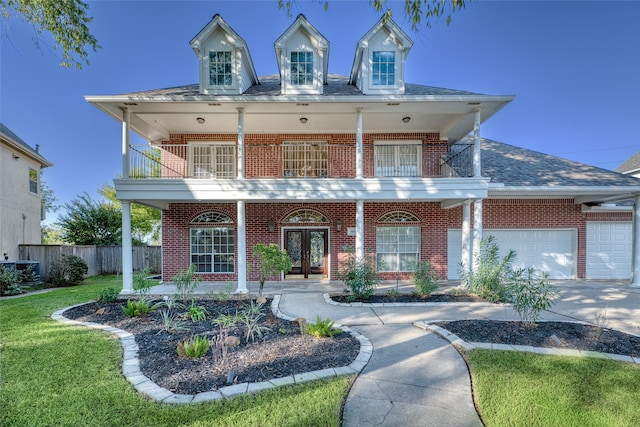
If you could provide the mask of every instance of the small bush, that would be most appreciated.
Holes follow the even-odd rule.
[[[256,336],[261,337],[263,332],[270,331],[270,328],[259,324],[260,320],[264,317],[264,313],[262,313],[262,304],[255,304],[252,300],[250,304],[245,304],[244,308],[237,314],[237,320],[245,326],[245,338],[248,343],[249,339],[253,342]]]
[[[463,267],[460,275],[462,283],[472,292],[492,302],[504,302],[509,300],[510,296],[510,292],[509,285],[513,271],[511,267],[516,258],[516,251],[510,250],[504,257],[500,258],[499,253],[500,251],[494,236],[489,236],[481,240],[479,250],[474,253],[474,269],[470,272]]]
[[[318,314],[315,323],[310,324],[306,324],[305,328],[305,332],[312,336],[321,337],[332,337],[335,335],[340,334],[343,330],[333,329],[333,327],[335,322],[328,318],[324,320]]]
[[[133,290],[138,293],[144,295],[148,294],[151,288],[154,284],[154,281],[149,279],[150,273],[149,268],[145,268],[138,271],[133,274],[133,278],[132,282]]]
[[[185,272],[181,270],[176,273],[172,280],[176,286],[178,293],[178,297],[182,299],[188,298],[198,287],[202,280],[202,276],[196,276],[195,273],[196,266],[192,263]]]
[[[338,272],[338,277],[349,289],[345,289],[345,293],[352,293],[347,298],[353,300],[365,300],[370,298],[374,292],[381,279],[376,269],[375,260],[371,257],[366,257],[362,260],[356,259],[355,254],[351,253],[344,268]]]
[[[425,261],[417,263],[413,276],[415,287],[415,293],[421,296],[427,296],[434,292],[438,288],[437,279],[438,281],[438,276],[432,268],[429,261]]]
[[[533,268],[514,270],[511,286],[510,284],[511,292],[510,301],[522,321],[533,323],[537,322],[538,317],[541,311],[549,309],[554,303],[554,299],[557,293],[554,287],[550,284],[547,273],[540,273]]]
[[[115,302],[118,298],[119,294],[119,290],[115,288],[105,288],[100,292],[99,299],[99,300],[104,302],[106,303],[110,303]]]
[[[188,308],[185,318],[186,316],[194,322],[207,320],[206,319],[208,315],[208,311],[204,307],[196,305],[194,301],[193,300],[191,304]]]
[[[210,345],[209,341],[206,337],[200,336],[193,336],[189,340],[178,343],[176,350],[179,356],[185,358],[199,358],[204,356],[208,352]]]
[[[164,330],[169,333],[174,333],[188,330],[188,328],[180,318],[178,318],[168,310],[161,310],[161,316]]]
[[[61,260],[53,264],[50,273],[50,281],[55,285],[75,285],[79,284],[84,280],[84,276],[88,273],[88,267],[86,262],[82,258],[72,255],[62,255]]]
[[[18,270],[15,268],[7,268],[4,266],[0,265],[0,296],[9,295],[16,295],[27,292],[35,285],[39,284],[39,276],[34,273],[31,266],[29,265],[23,270]]]
[[[155,310],[155,305],[153,308],[150,303],[147,299],[143,297],[137,300],[128,300],[126,306],[121,306],[124,313],[129,317],[141,317],[146,315],[150,313]]]

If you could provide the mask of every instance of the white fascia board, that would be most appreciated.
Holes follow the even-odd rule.
[[[640,194],[640,186],[622,186],[618,187],[606,186],[594,186],[590,187],[580,186],[559,186],[555,187],[533,186],[497,186],[491,185],[489,189],[489,198],[513,198],[520,199],[543,198],[573,198],[576,204],[600,201],[606,201],[621,200],[630,198]]]
[[[581,212],[586,213],[606,213],[633,212],[633,206],[595,206],[581,205]]]
[[[120,179],[114,180],[117,198],[132,201],[140,200],[147,204],[153,201],[175,202],[220,201],[234,201],[241,200],[261,202],[308,201],[338,202],[358,200],[375,201],[441,201],[445,199],[482,199],[487,197],[488,179],[443,178],[439,179],[409,179],[387,178],[358,180],[332,179],[221,179],[206,180],[198,179],[134,180]]]

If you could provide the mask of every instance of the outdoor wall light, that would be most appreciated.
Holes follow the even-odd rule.
[[[205,119],[201,117],[197,117],[199,118],[196,118],[196,120],[199,124],[203,124],[205,121]]]
[[[342,230],[343,223],[341,219],[337,219],[335,223],[336,230],[339,232]]]
[[[411,119],[411,117],[407,116],[406,116],[402,118],[403,123],[409,123]]]
[[[275,223],[273,219],[270,219],[268,222],[268,228],[269,232],[273,232],[275,229]]]
[[[300,120],[300,123],[304,124],[307,123],[308,119],[306,117],[302,117],[298,120]]]

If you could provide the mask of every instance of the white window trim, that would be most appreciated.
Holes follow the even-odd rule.
[[[28,179],[29,189],[29,193],[33,195],[39,195],[40,185],[40,173],[37,168],[29,167]],[[31,183],[34,182],[31,178],[31,170],[35,171],[36,173],[36,178],[35,182],[36,186],[36,190],[35,192],[31,190]]]
[[[417,153],[417,162],[416,177],[422,177],[422,166],[423,160],[422,145],[422,141],[418,140],[392,140],[388,141],[382,140],[375,140],[374,143],[374,175],[377,177],[390,177],[388,176],[378,176],[376,172],[377,167],[376,162],[376,152],[375,147],[378,146],[391,146],[389,145],[404,146],[413,145],[418,146]],[[393,166],[397,167],[397,158],[398,154],[396,149],[395,156],[395,160],[396,164]]]
[[[282,166],[282,173],[285,178],[306,178],[315,179],[321,177],[296,176],[292,177],[286,175],[285,152],[285,146],[298,145],[310,146],[314,145],[318,145],[323,146],[326,151],[326,174],[325,178],[328,177],[329,169],[328,146],[328,142],[325,140],[290,140],[282,142],[282,160],[281,158]]]
[[[226,253],[223,255],[231,255],[235,261],[231,264],[232,271],[215,271],[215,264],[214,259],[217,254],[214,249],[212,244],[212,253],[201,252],[203,253],[197,252],[195,256],[204,255],[211,255],[211,271],[196,271],[195,274],[236,274],[236,264],[237,236],[236,229],[232,224],[220,223],[218,224],[214,223],[206,224],[208,223],[191,224],[189,228],[189,257],[190,264],[194,255],[193,249],[192,236],[192,230],[206,230],[223,229],[233,230],[234,236],[233,253]]]
[[[418,239],[417,244],[417,252],[415,253],[411,252],[411,254],[417,255],[417,260],[419,263],[421,254],[420,252],[421,246],[421,228],[419,224],[407,225],[400,223],[381,223],[376,225],[376,270],[380,272],[390,273],[399,272],[409,272],[412,270],[404,270],[400,269],[399,257],[400,253],[397,249],[394,255],[398,256],[397,263],[398,261],[398,267],[396,270],[388,269],[383,270],[379,269],[379,258],[378,258],[381,253],[377,250],[378,240],[377,234],[379,228],[399,228],[397,229],[413,228],[417,229],[418,233],[417,235]],[[390,252],[381,252],[384,254],[393,254]],[[408,252],[402,252],[405,253],[410,253]]]
[[[237,65],[236,56],[234,50],[222,50],[212,49],[206,51],[205,58],[205,65],[206,73],[205,78],[206,84],[206,88],[212,90],[226,90],[233,89],[237,88]],[[231,76],[232,80],[231,85],[215,85],[211,84],[210,73],[210,54],[213,52],[229,52],[231,55]]]
[[[213,175],[208,178],[213,179],[222,179],[235,178],[237,175],[237,149],[235,141],[188,141],[188,151],[188,177],[195,177],[195,173],[194,150],[191,148],[198,146],[230,146],[234,148],[233,167],[233,173],[228,177],[218,177]],[[216,165],[212,163],[212,167]]]
[[[368,73],[368,86],[370,91],[393,91],[401,89],[403,86],[401,82],[402,78],[402,52],[398,49],[370,49],[368,56],[368,62],[369,66]],[[380,52],[394,52],[394,85],[377,85],[373,83],[373,54]]]

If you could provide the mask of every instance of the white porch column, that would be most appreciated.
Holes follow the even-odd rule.
[[[472,245],[473,258],[472,267],[474,271],[477,270],[478,266],[476,262],[477,258],[480,248],[480,243],[482,239],[483,231],[483,200],[479,199],[474,201],[474,216],[473,223],[474,221],[473,236],[473,247]]]
[[[244,108],[238,108],[238,122],[237,157],[237,179],[244,179],[244,147],[245,149],[244,140]]]
[[[362,109],[358,108],[356,111],[356,178],[360,179],[363,178],[363,136],[362,113]]]
[[[130,177],[130,111],[126,108],[123,109],[122,130],[122,177],[126,179]]]
[[[632,268],[631,287],[637,288],[640,287],[640,195],[636,195],[633,211],[632,228],[633,226],[632,239],[633,244],[632,247]]]
[[[355,251],[356,261],[363,261],[365,252],[364,243],[364,200],[356,200],[356,228]]]
[[[463,271],[465,273],[471,272],[471,226],[470,222],[471,218],[470,212],[470,201],[465,201],[462,205],[462,226],[461,259]]]
[[[238,257],[237,263],[238,269],[237,275],[238,283],[236,293],[240,294],[244,294],[248,293],[247,282],[247,266],[246,262],[247,258],[246,235],[245,208],[245,202],[239,200],[237,203],[237,239],[238,245],[237,249]]]
[[[473,159],[473,176],[477,178],[481,177],[481,147],[480,130],[481,112],[478,108],[474,113],[474,136]]]
[[[133,274],[132,251],[132,242],[131,219],[130,201],[124,200],[122,202],[122,268],[123,286],[122,293],[133,293]]]

